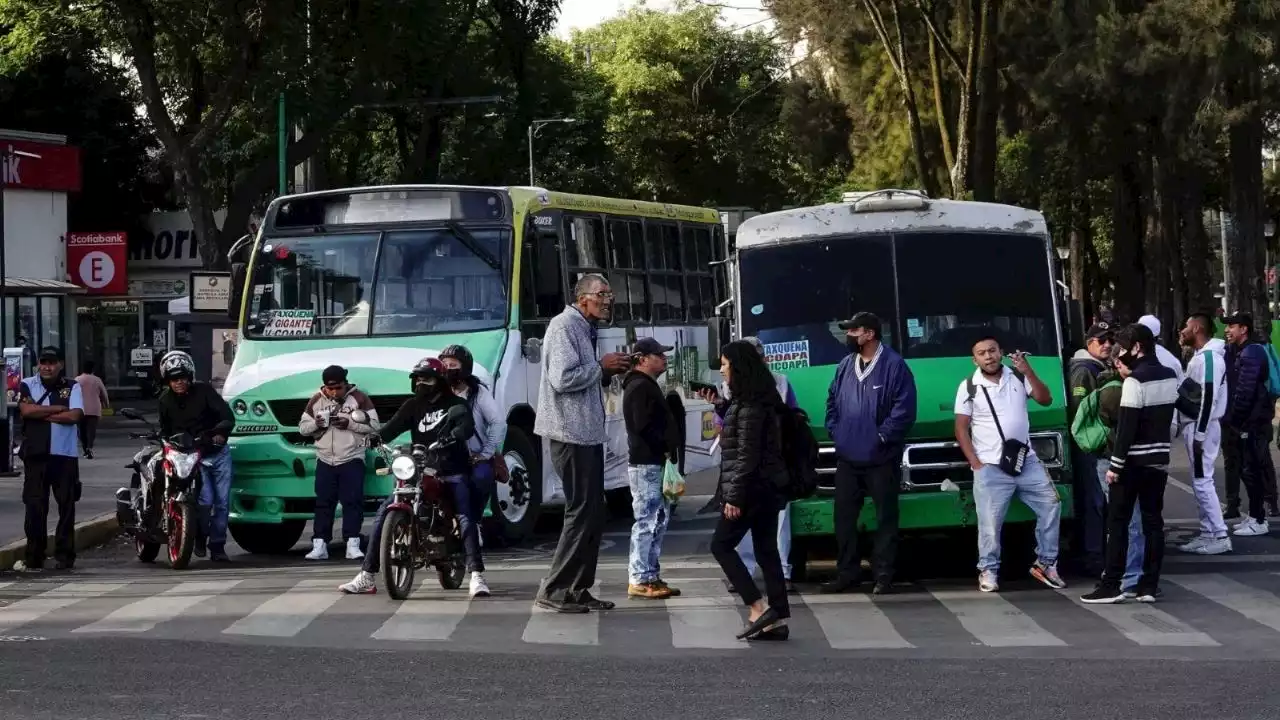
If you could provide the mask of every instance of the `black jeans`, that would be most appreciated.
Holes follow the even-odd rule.
[[[26,509],[25,518],[26,551],[25,562],[28,567],[37,568],[42,567],[47,553],[47,518],[49,510],[49,496],[51,492],[58,509],[58,520],[55,531],[55,558],[67,564],[73,563],[76,556],[74,539],[75,513],[79,482],[77,458],[52,455],[24,459],[24,480],[22,498]]]
[[[1158,586],[1165,545],[1163,518],[1163,504],[1167,481],[1166,471],[1154,468],[1132,467],[1121,473],[1117,482],[1111,485],[1108,509],[1108,530],[1106,550],[1107,563],[1103,578],[1104,585],[1118,590],[1124,575],[1128,548],[1128,528],[1136,504],[1140,508],[1144,545],[1142,573],[1135,587],[1140,592],[1153,592]]]
[[[95,442],[97,430],[100,418],[98,416],[84,415],[81,420],[78,427],[80,440],[83,450],[92,450]]]
[[[457,482],[448,483],[454,501],[455,509],[459,521],[468,571],[484,573],[485,569],[479,535],[484,510],[494,486],[492,465],[486,462],[473,467],[472,472]]]
[[[837,575],[840,580],[855,581],[860,577],[860,561],[858,551],[858,520],[866,497],[870,495],[877,512],[877,528],[873,550],[873,571],[877,581],[890,582],[894,573],[898,536],[900,477],[900,467],[894,464],[859,466],[839,459],[835,476],[834,521],[837,544]]]
[[[1221,453],[1224,462],[1226,498],[1228,508],[1239,508],[1241,504],[1240,491],[1245,470],[1245,456],[1247,452],[1256,453],[1256,449],[1250,450],[1242,440],[1240,431],[1223,425],[1222,430],[1222,448]],[[1261,477],[1260,498],[1268,504],[1274,504],[1277,500],[1277,481],[1274,463],[1270,454],[1269,445],[1274,435],[1274,429],[1269,423],[1249,433],[1251,441],[1261,440],[1263,450],[1253,458],[1259,469],[1256,473]],[[1252,506],[1253,494],[1250,490],[1250,505]],[[1245,482],[1246,492],[1249,484]]]
[[[562,531],[551,562],[551,568],[540,591],[540,597],[554,602],[576,602],[581,593],[590,589],[595,583],[600,544],[607,517],[604,493],[604,450],[602,445],[574,445],[552,440],[550,446],[552,464],[561,478],[565,499],[565,511]]]
[[[366,467],[363,460],[357,459],[335,466],[322,461],[317,462],[315,476],[315,506],[313,528],[313,538],[327,543],[332,540],[336,504],[341,503],[343,515],[342,522],[343,535],[345,540],[359,537],[363,522],[363,491]]]
[[[741,509],[742,513],[736,520],[729,520],[721,513],[711,541],[711,552],[729,581],[736,590],[745,605],[752,605],[762,597],[751,575],[736,549],[748,531],[752,534],[755,556],[765,583],[769,607],[775,610],[780,618],[790,618],[786,584],[777,543],[778,517],[781,502],[766,497]]]
[[[1273,496],[1269,491],[1270,486],[1274,479],[1274,469],[1270,454],[1271,428],[1269,424],[1265,429],[1252,430],[1245,433],[1237,431],[1232,432],[1234,443],[1232,449],[1238,469],[1234,504],[1239,505],[1239,485],[1243,484],[1248,495],[1250,517],[1259,522],[1266,521],[1266,501],[1274,501]]]

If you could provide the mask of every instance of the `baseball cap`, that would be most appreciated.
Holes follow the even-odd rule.
[[[645,337],[637,340],[633,347],[636,354],[649,355],[662,355],[673,350],[673,347],[663,345],[655,339],[651,337]]]
[[[1244,326],[1253,329],[1253,319],[1250,314],[1242,312],[1237,312],[1229,315],[1224,319],[1224,324],[1229,326],[1234,325]]]
[[[840,322],[838,326],[841,330],[864,329],[870,329],[875,331],[878,335],[881,327],[881,320],[872,312],[857,312],[853,317],[848,320]]]
[[[45,346],[40,350],[38,359],[42,361],[46,360],[63,361],[63,357],[62,350],[56,346]]]
[[[347,381],[347,371],[342,366],[332,365],[324,369],[322,376],[322,380],[325,385],[332,385],[345,384]]]
[[[1159,336],[1162,326],[1160,320],[1153,315],[1148,314],[1139,318],[1138,323],[1145,326],[1152,332],[1153,336]]]
[[[1114,336],[1114,329],[1112,325],[1106,322],[1099,322],[1092,325],[1086,333],[1086,340],[1098,339],[1110,336]]]

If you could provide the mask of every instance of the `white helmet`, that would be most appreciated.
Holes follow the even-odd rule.
[[[165,354],[160,361],[159,371],[162,378],[167,381],[185,377],[189,379],[194,378],[195,368],[194,360],[188,353],[176,350]]]

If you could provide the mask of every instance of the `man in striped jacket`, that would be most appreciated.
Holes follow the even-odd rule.
[[[1105,476],[1110,488],[1106,566],[1101,580],[1094,591],[1081,597],[1084,603],[1109,604],[1135,600],[1152,604],[1159,594],[1158,584],[1164,549],[1163,504],[1170,453],[1170,433],[1178,392],[1178,379],[1172,370],[1160,364],[1155,353],[1155,341],[1150,329],[1135,323],[1117,332],[1113,354],[1132,371],[1123,382],[1110,469]],[[1140,508],[1145,545],[1142,574],[1133,590],[1125,593],[1121,588],[1128,545],[1128,526],[1135,504]]]
[[[1199,511],[1201,534],[1177,549],[1184,552],[1207,555],[1222,554],[1233,550],[1214,480],[1214,468],[1221,446],[1221,421],[1227,409],[1225,342],[1212,336],[1214,329],[1213,317],[1198,312],[1189,318],[1180,334],[1181,343],[1195,352],[1186,369],[1186,375],[1180,386],[1176,420],[1179,434],[1186,448],[1192,472],[1193,488]]]

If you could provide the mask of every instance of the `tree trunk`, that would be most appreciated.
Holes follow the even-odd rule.
[[[1257,103],[1261,101],[1259,68],[1252,66],[1239,68],[1227,84],[1228,104],[1241,112],[1242,117],[1228,129],[1230,189],[1229,204],[1232,217],[1227,238],[1228,308],[1235,311],[1247,311],[1253,314],[1256,328],[1269,336],[1271,315],[1266,292],[1263,265],[1265,253],[1263,229],[1264,223],[1262,172],[1263,122]]]
[[[1212,316],[1216,310],[1212,277],[1209,267],[1213,257],[1203,221],[1203,183],[1198,169],[1189,168],[1182,174],[1182,191],[1180,204],[1181,226],[1181,245],[1182,249],[1181,264],[1184,274],[1189,314],[1193,312],[1207,312]]]
[[[967,49],[956,135],[956,144],[955,161],[950,170],[954,199],[967,199],[969,193],[971,158],[977,102],[975,95],[977,83],[975,76],[981,39],[980,34],[981,29],[980,24],[983,11],[983,0],[969,0]]]
[[[999,20],[999,0],[983,0],[979,34],[981,39],[977,77],[977,105],[971,180],[974,200],[989,202],[994,201],[995,195],[1000,99],[997,48]]]
[[[929,54],[931,78],[932,83],[936,117],[944,160],[948,169],[954,165],[955,159],[951,136],[951,130],[945,95],[945,86],[938,54],[938,40],[931,34],[929,38]]]
[[[1178,164],[1172,158],[1158,157],[1155,162],[1154,185],[1156,192],[1156,219],[1160,253],[1158,257],[1161,268],[1156,281],[1162,288],[1157,306],[1163,329],[1163,341],[1170,347],[1176,347],[1176,327],[1187,316],[1186,284],[1180,261],[1181,251],[1179,240],[1178,185]]]
[[[1113,173],[1113,247],[1110,279],[1114,283],[1115,309],[1117,316],[1126,322],[1133,322],[1143,314],[1144,288],[1144,265],[1142,257],[1143,216],[1141,202],[1140,175],[1137,152],[1130,152],[1117,165]],[[1128,147],[1133,147],[1131,138]]]

